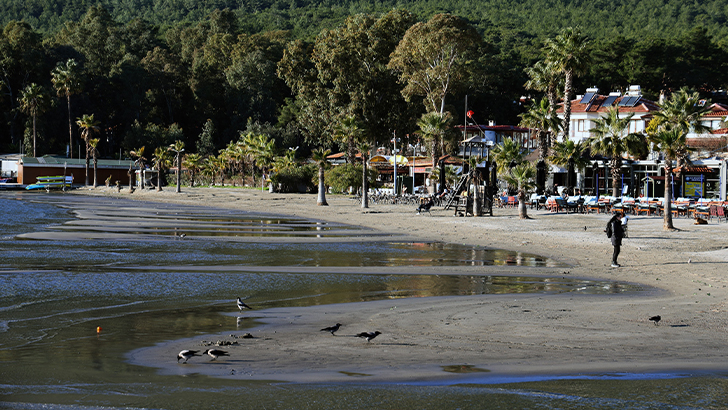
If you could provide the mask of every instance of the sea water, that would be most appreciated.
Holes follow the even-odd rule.
[[[374,408],[422,409],[477,408],[613,409],[618,408],[722,408],[728,401],[728,383],[722,374],[625,374],[545,376],[526,379],[479,379],[476,374],[466,382],[430,384],[367,384],[353,379],[352,383],[307,385],[222,380],[199,376],[159,376],[154,369],[127,364],[124,355],[131,350],[163,341],[241,328],[220,314],[234,309],[234,297],[243,296],[258,308],[335,303],[407,296],[436,296],[491,293],[550,292],[616,293],[641,291],[635,285],[551,278],[521,277],[439,275],[418,281],[419,275],[387,274],[347,274],[290,270],[294,268],[358,266],[383,268],[394,266],[438,266],[516,264],[531,266],[559,266],[558,262],[532,255],[449,245],[378,241],[319,244],[216,241],[194,240],[194,230],[183,240],[177,235],[144,232],[155,223],[135,232],[135,239],[127,239],[123,230],[103,240],[82,238],[87,229],[75,229],[81,208],[96,215],[92,226],[103,226],[110,203],[96,199],[42,194],[28,195],[1,194],[0,207],[6,216],[0,222],[0,408],[33,409],[149,408],[154,409],[243,408],[267,409]],[[23,239],[25,234],[55,232],[67,225],[80,240]],[[204,219],[200,209],[168,207],[161,217],[177,212],[177,219]],[[258,216],[227,214],[215,222],[252,224]],[[266,217],[304,230],[312,221]],[[333,230],[361,236],[355,227],[335,226]],[[117,201],[112,206],[138,210],[136,204]],[[256,271],[256,266],[279,268]],[[243,265],[251,269],[232,270]]]

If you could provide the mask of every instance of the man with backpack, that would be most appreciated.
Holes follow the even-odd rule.
[[[611,240],[612,244],[614,248],[611,267],[617,268],[621,266],[617,261],[620,251],[622,239],[624,236],[624,232],[622,224],[622,219],[624,215],[622,212],[618,212],[611,218],[607,225],[606,230],[607,235]]]

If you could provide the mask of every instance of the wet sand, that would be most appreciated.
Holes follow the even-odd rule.
[[[452,211],[433,208],[431,215],[417,215],[413,206],[373,204],[363,211],[359,203],[342,196],[328,196],[329,207],[317,207],[315,195],[275,194],[247,189],[187,188],[177,195],[172,187],[160,192],[149,190],[132,193],[101,188],[73,190],[76,195],[94,195],[281,214],[363,226],[415,241],[440,241],[520,251],[549,257],[569,264],[569,268],[487,267],[388,268],[386,272],[404,273],[566,276],[617,280],[642,284],[651,290],[635,295],[487,295],[396,299],[348,304],[246,311],[239,315],[232,300],[230,316],[220,320],[239,320],[244,326],[240,331],[172,341],[130,353],[131,363],[159,368],[163,374],[198,374],[247,380],[273,380],[301,382],[355,381],[360,382],[440,380],[468,377],[497,378],[511,376],[612,372],[728,371],[724,358],[728,328],[727,303],[728,223],[714,221],[707,225],[695,225],[687,218],[674,219],[678,231],[664,232],[661,217],[635,216],[629,219],[629,238],[624,239],[619,269],[610,268],[611,246],[603,231],[609,215],[556,214],[529,209],[530,220],[519,220],[516,208],[494,208],[494,217],[454,217]],[[212,362],[209,357],[194,357],[186,364],[177,364],[174,358],[183,349],[205,350],[207,344],[220,341],[238,344],[220,347],[231,354]],[[354,336],[360,332],[377,330],[383,333],[370,342]],[[338,323],[344,324],[335,336],[319,329]],[[663,320],[656,326],[647,318],[660,314]],[[249,331],[253,339],[240,338]]]

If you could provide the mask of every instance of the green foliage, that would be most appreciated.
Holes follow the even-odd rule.
[[[198,138],[197,145],[196,145],[198,153],[203,156],[207,156],[213,154],[215,149],[214,138],[215,128],[212,120],[208,119],[205,123],[201,132]]]
[[[361,189],[362,183],[363,168],[361,164],[345,164],[333,167],[329,170],[326,171],[325,176],[326,185],[331,187],[334,192],[341,193],[347,193],[351,187],[356,191]],[[372,187],[372,182],[376,180],[378,173],[375,169],[367,169],[369,186]]]
[[[279,192],[314,192],[318,183],[318,165],[311,163],[303,166],[289,167],[280,170],[271,176],[271,181]]]
[[[604,93],[640,83],[645,97],[656,100],[661,90],[675,90],[685,86],[701,91],[701,98],[728,85],[728,52],[726,48],[728,0],[692,3],[668,0],[559,3],[559,8],[539,0],[526,2],[404,1],[365,2],[360,0],[341,2],[270,0],[263,2],[219,0],[201,2],[148,0],[36,0],[30,1],[0,0],[0,122],[0,151],[16,151],[30,125],[19,106],[19,94],[32,82],[56,93],[58,100],[36,119],[44,127],[43,152],[65,152],[67,143],[76,147],[80,129],[73,120],[81,113],[94,113],[103,128],[98,149],[101,156],[139,146],[153,147],[179,139],[193,150],[208,118],[216,125],[212,150],[208,144],[201,150],[212,153],[238,139],[241,129],[270,136],[280,148],[299,145],[306,154],[312,146],[332,146],[333,127],[340,117],[354,115],[368,131],[367,136],[377,147],[396,130],[398,136],[413,132],[423,109],[418,97],[408,104],[400,93],[409,83],[399,83],[387,66],[405,32],[418,23],[419,28],[446,17],[469,33],[477,32],[472,53],[462,61],[461,88],[447,91],[444,106],[459,120],[465,94],[480,123],[515,124],[525,108],[518,103],[526,82],[536,79],[524,69],[546,59],[542,49],[545,39],[554,37],[565,25],[579,26],[590,40],[587,49],[593,60],[572,85],[577,92],[595,84]],[[542,84],[529,88],[537,100],[549,90]],[[169,139],[162,134],[176,123],[180,133]],[[72,87],[63,86],[66,74],[72,74]],[[253,123],[266,130],[251,129]],[[447,34],[434,39],[447,40]]]

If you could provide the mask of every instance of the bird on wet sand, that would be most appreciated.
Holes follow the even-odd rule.
[[[251,307],[244,303],[240,297],[238,297],[237,300],[237,305],[241,313],[245,308],[253,310],[252,309]]]
[[[223,356],[229,356],[229,353],[226,351],[218,349],[208,349],[202,354],[207,354],[211,357],[212,357],[211,361],[215,361],[218,357]]]
[[[358,334],[357,333],[357,337],[365,338],[368,343],[382,333],[379,331],[375,331],[373,332],[362,332]]]
[[[197,353],[200,351],[194,350],[181,350],[177,357],[178,364],[180,360],[181,359],[185,359],[184,360],[183,364],[187,362],[188,359],[195,356],[202,356]]]
[[[332,326],[321,329],[321,331],[328,331],[333,335],[335,336],[334,332],[338,331],[341,325],[340,323],[337,323],[333,326]]]
[[[660,314],[649,318],[649,320],[654,322],[656,326],[660,322],[661,318]]]

